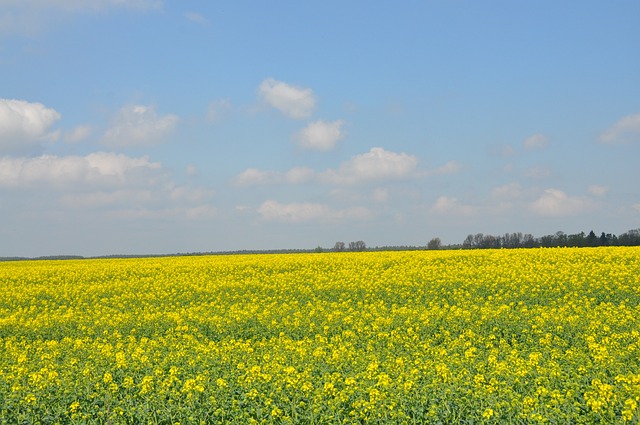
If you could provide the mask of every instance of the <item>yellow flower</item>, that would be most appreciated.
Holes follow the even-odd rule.
[[[637,412],[637,404],[635,400],[633,399],[627,399],[624,403],[624,407],[622,411],[622,415],[623,417],[626,421],[630,421],[633,419]]]
[[[134,387],[135,385],[133,378],[130,376],[126,376],[123,381],[122,386],[127,389],[130,389]]]
[[[488,409],[485,409],[482,415],[483,418],[488,419],[489,419],[494,416],[494,410],[490,408],[486,408]]]
[[[391,423],[434,422],[445,413],[458,417],[476,416],[480,422],[531,423],[541,422],[570,423],[600,419],[615,423],[638,422],[640,322],[636,307],[640,302],[640,247],[609,247],[605,249],[570,249],[380,252],[324,254],[204,256],[116,260],[0,262],[0,334],[0,399],[13,400],[26,422],[42,420],[36,416],[45,406],[67,412],[74,422],[90,422],[96,418],[117,423],[130,405],[143,405],[159,417],[140,416],[140,421],[198,423],[202,415],[213,412],[206,420],[223,423],[366,422]],[[79,395],[78,402],[55,396],[62,393]]]

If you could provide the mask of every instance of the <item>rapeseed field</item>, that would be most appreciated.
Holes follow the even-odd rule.
[[[639,423],[640,409],[640,248],[609,247],[605,248],[384,252],[178,257],[166,258],[12,262],[0,263],[0,424],[388,424],[537,423],[584,424]]]

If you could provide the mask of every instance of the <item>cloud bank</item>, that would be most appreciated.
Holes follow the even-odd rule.
[[[281,183],[300,184],[314,181],[334,185],[354,185],[362,183],[388,181],[418,177],[417,167],[418,161],[417,157],[403,153],[392,152],[375,146],[369,152],[357,155],[344,162],[337,168],[330,168],[321,172],[317,172],[307,167],[296,167],[284,173],[273,171],[265,171],[254,168],[249,168],[238,175],[232,182],[238,186],[247,186],[265,184],[277,184]],[[452,161],[433,171],[432,174],[438,174],[454,172],[459,169],[460,165]]]
[[[138,182],[147,182],[154,177],[161,168],[160,163],[150,162],[148,157],[131,157],[121,154],[102,152],[97,152],[84,156],[70,156],[62,157],[51,155],[45,155],[33,158],[21,157],[6,157],[0,158],[0,186],[7,187],[51,186],[66,185],[73,187],[78,184],[98,185],[105,184],[112,184],[123,185]]]

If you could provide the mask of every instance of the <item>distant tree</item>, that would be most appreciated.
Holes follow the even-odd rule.
[[[317,246],[319,247],[316,247],[314,251],[317,253],[322,253],[324,251],[322,247],[321,246]]]
[[[507,233],[503,236],[501,241],[501,245],[506,248],[517,248],[521,246],[522,242],[523,236],[521,232]]]
[[[571,234],[567,236],[567,246],[576,247],[584,247],[586,244],[586,240],[585,233],[581,232],[577,234]]]
[[[539,238],[539,245],[543,247],[551,247],[556,246],[555,243],[554,236],[552,235],[546,235]]]
[[[599,245],[602,246],[608,246],[610,242],[607,236],[603,231],[599,239]]]
[[[592,229],[587,236],[586,239],[586,245],[590,247],[594,247],[598,245],[598,239],[594,231]]]
[[[524,238],[523,234],[520,232],[515,233],[515,231],[512,235],[512,241],[513,247],[521,247],[523,242]]]
[[[432,250],[436,250],[441,248],[442,244],[440,238],[436,237],[429,241],[427,245],[427,249]]]
[[[636,246],[640,245],[640,229],[633,229],[635,230],[630,230],[622,234],[618,238],[618,244],[622,246]]]
[[[486,235],[483,237],[482,244],[482,248],[500,248],[500,238],[496,237],[492,235]]]
[[[566,247],[568,243],[568,239],[566,234],[562,231],[558,231],[555,235],[555,246],[564,247]]]
[[[354,242],[350,242],[349,245],[349,250],[352,251],[363,251],[366,249],[366,245],[364,241],[356,241]]]
[[[502,236],[496,237],[492,235],[479,233],[475,234],[470,234],[466,237],[461,246],[464,249],[470,249],[477,248],[481,249],[492,248],[508,248],[525,247],[529,248],[540,247],[585,247],[608,246],[640,246],[640,229],[632,229],[618,236],[614,234],[602,232],[599,238],[593,230],[586,234],[583,232],[568,235],[561,231],[559,231],[552,235],[547,235],[536,239],[532,234],[512,233],[506,233]]]
[[[336,242],[333,248],[334,251],[340,252],[345,250],[345,243],[343,242],[337,241],[339,242]]]
[[[533,248],[537,246],[537,244],[536,240],[533,236],[532,234],[525,234],[523,238],[522,246],[526,248]]]

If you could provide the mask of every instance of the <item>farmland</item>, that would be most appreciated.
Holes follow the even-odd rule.
[[[185,424],[240,423],[639,423],[640,411],[640,247],[603,247],[597,248],[334,253],[11,262],[0,263],[0,424],[37,423]]]

